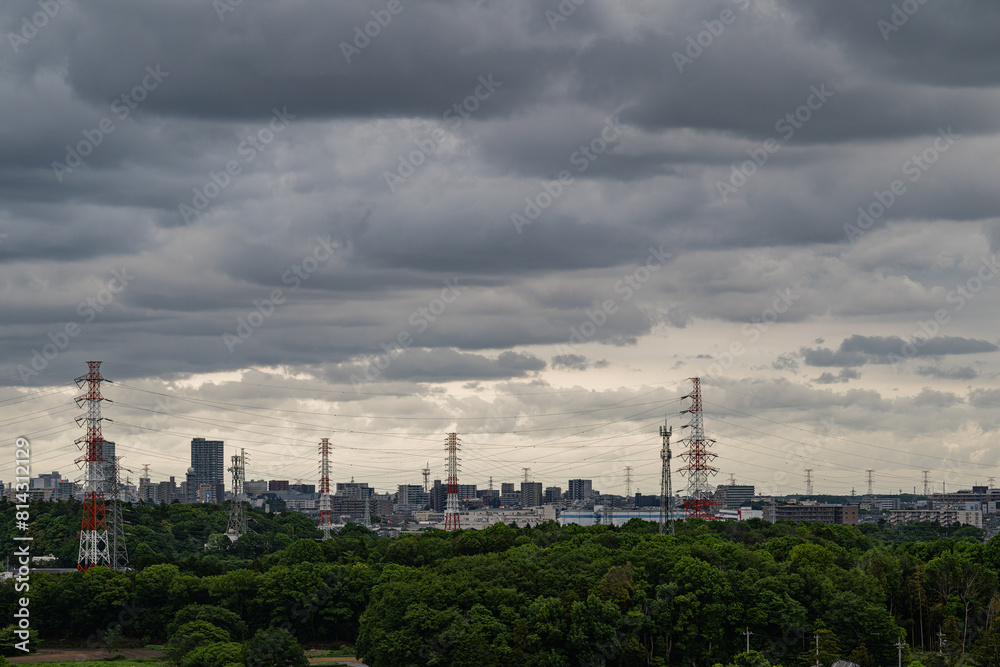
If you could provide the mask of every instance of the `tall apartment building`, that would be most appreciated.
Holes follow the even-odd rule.
[[[195,486],[198,490],[198,500],[207,499],[211,502],[222,502],[225,497],[225,474],[224,441],[207,440],[203,438],[196,438],[191,441],[191,468],[193,468]],[[210,493],[206,494],[201,490],[204,485],[210,485]]]
[[[593,495],[592,480],[588,479],[569,479],[568,484],[569,501],[576,501],[589,500]]]
[[[395,511],[406,512],[418,511],[424,509],[430,505],[430,494],[424,490],[422,485],[398,485],[396,497]]]
[[[542,505],[542,482],[522,482],[521,486],[520,503],[522,507],[537,507]]]
[[[562,499],[562,491],[560,487],[546,487],[544,493],[544,497],[543,499],[545,504],[552,504],[560,502]]]

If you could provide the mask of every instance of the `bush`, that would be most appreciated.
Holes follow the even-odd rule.
[[[276,665],[298,667],[308,667],[308,662],[302,648],[292,634],[283,628],[274,628],[257,632],[247,644],[245,658],[247,667],[259,667]]]
[[[180,626],[175,633],[171,636],[167,646],[167,652],[172,661],[179,664],[184,664],[186,656],[196,649],[210,644],[230,642],[231,638],[228,632],[205,621],[193,621]]]
[[[230,642],[219,642],[198,647],[189,652],[181,664],[185,667],[224,667],[229,664],[243,665],[244,646],[240,643]]]

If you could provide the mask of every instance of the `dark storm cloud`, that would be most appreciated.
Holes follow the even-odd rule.
[[[846,383],[853,379],[859,379],[861,374],[854,370],[848,368],[844,368],[836,375],[829,372],[824,372],[818,377],[813,379],[813,382],[820,384],[827,384]]]
[[[857,334],[843,340],[838,350],[834,351],[828,348],[802,348],[800,352],[806,364],[812,366],[834,366],[855,367],[867,364],[888,364],[915,357],[936,357],[949,355],[976,354],[998,351],[998,346],[985,340],[969,339],[960,337],[944,336],[913,341],[907,341],[897,336],[865,336]],[[933,370],[923,366],[918,373],[925,375],[933,375]]]
[[[842,54],[858,64],[881,72],[884,76],[945,87],[994,85],[1000,82],[1000,47],[994,37],[1000,21],[1000,8],[994,3],[977,0],[945,0],[940,2],[885,0],[846,0],[834,3],[782,1],[784,5],[803,19],[803,27],[817,38],[836,38]]]
[[[941,379],[964,380],[970,380],[979,377],[979,373],[971,366],[944,368],[933,366],[925,366],[917,369],[917,374],[919,375]]]
[[[502,353],[495,359],[472,353],[463,353],[445,349],[429,350],[416,349],[406,351],[393,361],[383,372],[383,377],[388,380],[403,380],[421,382],[442,382],[460,380],[502,380],[525,377],[542,370],[546,367],[546,363],[533,355],[508,351]]]
[[[586,356],[578,354],[563,354],[554,356],[551,361],[553,369],[577,370],[581,371],[591,368],[603,368],[609,364],[606,360],[593,361],[589,360]]]

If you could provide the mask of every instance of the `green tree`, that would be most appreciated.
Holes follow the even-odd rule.
[[[194,604],[185,606],[177,612],[167,629],[168,636],[173,636],[180,626],[195,621],[205,621],[228,632],[231,638],[243,640],[247,635],[247,624],[235,613],[222,607],[211,605]]]
[[[177,663],[182,664],[186,656],[196,648],[212,644],[229,642],[231,638],[228,632],[206,621],[198,620],[181,625],[169,639],[166,650],[171,659]]]
[[[283,628],[274,628],[265,630],[259,630],[247,644],[245,652],[246,667],[280,666],[299,667],[308,667],[308,661],[301,646],[292,634]]]
[[[181,663],[182,667],[223,667],[235,663],[239,665],[244,665],[244,645],[236,642],[218,642],[196,647],[186,655]]]

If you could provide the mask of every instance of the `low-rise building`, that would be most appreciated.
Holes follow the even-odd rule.
[[[955,509],[931,509],[909,510],[896,510],[890,511],[889,524],[896,525],[913,522],[928,522],[937,523],[943,526],[950,525],[957,523],[965,525],[971,525],[979,528],[983,528],[982,511],[977,509]]]
[[[777,506],[765,506],[763,513],[764,520],[769,521],[782,520],[819,522],[830,524],[857,525],[859,513],[858,505],[842,505],[811,503]]]

